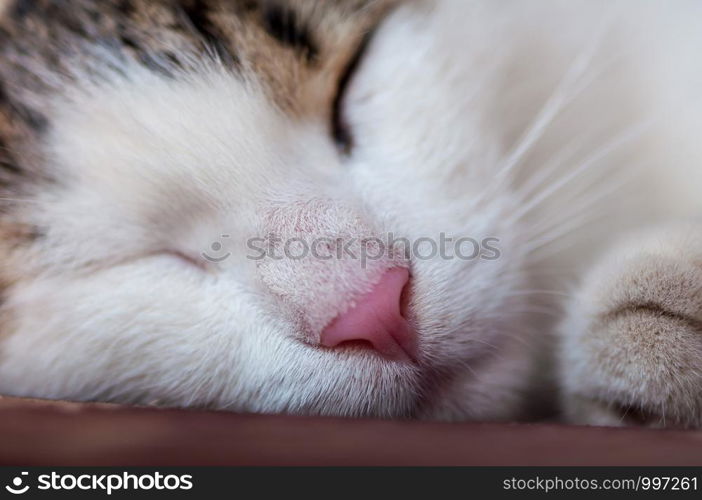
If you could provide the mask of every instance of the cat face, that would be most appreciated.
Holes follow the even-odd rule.
[[[294,46],[251,46],[239,72],[230,71],[223,61],[192,61],[167,75],[127,62],[118,74],[64,93],[47,113],[51,124],[40,143],[55,180],[30,188],[33,201],[17,215],[39,235],[7,255],[14,274],[6,295],[0,376],[1,392],[21,395],[221,408],[241,411],[389,417],[439,414],[447,404],[472,392],[470,366],[489,357],[505,338],[519,330],[519,301],[512,292],[523,280],[518,228],[510,215],[516,203],[498,163],[499,137],[489,134],[487,100],[474,97],[492,69],[457,43],[467,28],[456,20],[457,2],[434,7],[410,3],[377,20],[372,40],[363,48],[361,41],[367,18],[345,23],[331,49],[310,48],[312,38],[332,37],[310,19],[310,31],[282,37]],[[296,13],[301,24],[311,13]]]

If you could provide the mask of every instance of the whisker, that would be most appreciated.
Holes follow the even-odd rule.
[[[600,191],[594,196],[588,198],[583,202],[575,205],[571,211],[563,217],[556,224],[552,224],[552,229],[545,232],[537,233],[542,235],[537,239],[531,240],[526,246],[526,253],[531,254],[545,246],[549,245],[576,231],[601,220],[609,214],[605,209],[597,210],[592,210],[592,206],[597,206],[601,201],[613,195],[621,190],[623,186],[630,182],[632,176],[628,173],[626,173],[607,181],[611,183],[606,188]],[[578,216],[572,215],[578,213],[582,214]]]
[[[567,160],[573,156],[578,148],[583,142],[580,138],[576,138],[568,143],[565,147],[560,149],[557,153],[553,155],[545,165],[539,166],[538,170],[524,185],[520,187],[517,193],[520,199],[526,201],[530,195],[533,195],[536,189],[540,187],[545,181],[560,171]]]
[[[26,199],[14,198],[0,197],[0,202],[5,201],[9,202],[26,203],[33,203],[38,204],[42,203],[41,201],[33,199]]]
[[[529,213],[547,199],[584,173],[590,168],[598,164],[598,162],[631,141],[643,135],[653,124],[654,120],[646,120],[626,129],[612,140],[608,142],[596,151],[567,175],[552,184],[538,195],[531,199],[527,204],[523,205],[516,211],[511,220],[515,221],[520,219]]]
[[[540,295],[558,297],[566,298],[570,298],[571,294],[565,292],[560,290],[529,289],[525,289],[523,290],[519,290],[511,291],[506,295],[510,297],[515,296],[529,296]]]
[[[498,171],[498,177],[503,177],[522,161],[526,154],[543,135],[558,114],[596,79],[594,78],[587,79],[586,84],[576,85],[591,67],[592,61],[613,19],[605,19],[593,36],[590,43],[580,52],[566,72],[564,76],[523,134]]]
[[[579,193],[573,193],[576,201],[568,204],[568,210],[560,212],[556,216],[546,220],[530,228],[530,237],[532,238],[543,234],[556,228],[566,225],[574,220],[578,221],[589,216],[594,216],[599,213],[596,209],[593,213],[592,208],[608,197],[619,191],[631,182],[633,176],[633,172],[629,173],[625,172],[613,178],[606,172],[602,172],[602,178],[595,180],[582,188]],[[591,194],[594,185],[603,184],[604,188],[598,190]]]
[[[525,252],[528,256],[554,243],[559,241],[566,236],[571,234],[593,223],[596,217],[591,214],[583,214],[583,216],[577,218],[573,224],[566,225],[556,228],[542,237],[531,242],[525,247]],[[570,247],[566,246],[560,249],[563,250]],[[601,214],[603,219],[607,214]],[[545,258],[545,256],[538,256],[541,258]],[[555,254],[548,254],[547,255],[552,256]],[[574,240],[571,244],[575,244]]]

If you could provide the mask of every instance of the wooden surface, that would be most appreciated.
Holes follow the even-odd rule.
[[[451,424],[239,415],[229,413],[128,408],[108,405],[86,405],[0,398],[0,464],[7,465],[477,465],[702,465],[702,432],[570,427],[550,425]]]

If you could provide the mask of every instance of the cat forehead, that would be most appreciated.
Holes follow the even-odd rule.
[[[82,96],[57,108],[53,120],[54,125],[47,135],[44,149],[54,162],[54,167],[62,177],[62,185],[86,189],[123,200],[141,200],[157,206],[159,201],[171,206],[184,196],[212,205],[232,206],[235,202],[267,195],[282,187],[287,191],[304,180],[313,181],[331,169],[340,161],[325,120],[290,116],[271,104],[261,87],[214,66],[183,80],[172,81],[134,68],[129,80],[112,87],[98,89],[93,96]]]
[[[156,73],[177,76],[179,69],[192,67],[193,60],[216,60],[232,71],[260,82],[271,100],[284,109],[301,115],[329,104],[340,76],[368,33],[390,7],[395,0],[341,0],[318,2],[302,0],[111,0],[100,2],[89,0],[74,0],[68,10],[57,0],[13,0],[3,11],[0,29],[0,77],[18,91],[8,91],[8,100],[29,101],[27,95],[49,97],[61,88],[51,88],[57,76],[71,75],[80,80],[109,66],[126,62],[139,64]],[[28,111],[36,120],[41,113],[41,104]],[[80,85],[80,81],[62,82],[58,86]]]

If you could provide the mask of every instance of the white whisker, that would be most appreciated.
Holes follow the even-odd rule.
[[[508,174],[522,161],[526,154],[543,135],[558,114],[594,81],[599,72],[594,76],[581,81],[591,67],[593,59],[611,23],[611,19],[606,19],[592,36],[590,44],[586,45],[574,60],[559,83],[512,150],[507,156],[505,161],[499,168],[497,178],[503,178]]]
[[[5,197],[0,197],[0,202],[4,202],[4,201],[16,203],[33,203],[37,204],[42,203],[41,201],[32,199],[9,198]]]
[[[518,195],[522,200],[526,201],[530,195],[534,195],[536,190],[547,180],[559,172],[563,167],[567,160],[571,158],[583,141],[576,138],[554,155],[550,159],[547,163],[539,167],[538,171],[528,179],[526,183],[518,189]]]
[[[559,191],[588,170],[599,163],[598,162],[633,140],[639,138],[653,124],[653,120],[647,120],[626,129],[612,140],[608,142],[596,151],[568,174],[542,191],[539,195],[534,197],[526,204],[521,206],[519,210],[513,215],[512,220],[519,220],[551,196]]]
[[[555,217],[546,219],[541,223],[530,228],[529,238],[533,238],[559,227],[570,224],[575,220],[580,220],[584,217],[597,215],[599,211],[595,208],[602,201],[623,189],[632,181],[633,172],[623,172],[616,176],[612,177],[610,173],[603,171],[600,179],[596,179],[582,188],[579,192],[573,194],[575,200],[568,204],[565,210],[558,212]],[[594,185],[601,184],[602,188],[595,190]]]

